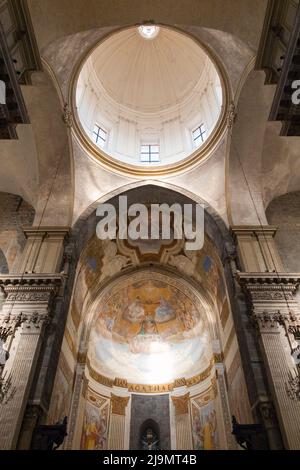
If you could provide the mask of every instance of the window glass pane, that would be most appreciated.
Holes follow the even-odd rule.
[[[141,154],[141,162],[149,162],[150,155],[148,154]]]
[[[201,124],[200,126],[193,131],[192,130],[192,135],[194,143],[197,146],[204,142],[205,138],[205,133],[206,133],[205,129],[204,124]]]
[[[94,142],[99,146],[103,148],[105,143],[107,139],[107,133],[104,129],[97,125],[95,125],[94,128],[92,137]]]
[[[151,154],[151,162],[159,162],[160,158],[159,160],[159,154],[157,153],[155,154]]]
[[[146,163],[160,162],[159,149],[159,145],[155,144],[149,144],[147,145],[143,144],[142,146],[141,144],[140,155],[140,161]]]

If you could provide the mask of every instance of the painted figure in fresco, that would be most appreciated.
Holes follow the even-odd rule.
[[[132,338],[129,344],[130,351],[135,354],[144,353],[151,353],[154,343],[159,342],[160,338],[155,321],[151,315],[147,315],[144,321],[143,319],[139,332]]]
[[[203,450],[203,442],[201,438],[200,439],[201,431],[201,423],[199,414],[194,414],[192,432],[193,432],[194,448],[196,450]]]
[[[170,304],[165,298],[161,296],[160,299],[160,303],[158,307],[156,308],[155,313],[155,320],[159,323],[161,323],[169,321],[175,318],[175,314],[171,305]]]
[[[106,447],[106,439],[107,441],[106,434],[107,428],[106,417],[104,416],[105,417],[101,417],[99,425],[99,431],[96,446],[96,450],[104,450]]]
[[[130,259],[128,257],[118,254],[118,249],[116,243],[110,240],[103,240],[102,243],[104,255],[102,259],[102,267],[100,281],[102,281],[107,278],[113,276],[122,270],[121,269],[130,263]]]
[[[107,427],[106,412],[101,411],[104,414],[98,416],[93,412],[87,409],[84,421],[82,440],[81,448],[85,450],[104,450],[106,447],[106,435]]]
[[[110,317],[107,317],[105,321],[106,321],[106,327],[109,332],[113,332],[112,331],[114,325],[115,319]]]
[[[212,411],[212,412],[205,416],[204,420],[204,424],[202,428],[202,430],[203,450],[214,450],[215,448],[215,440],[216,420],[215,410]]]
[[[87,418],[85,423],[84,430],[84,444],[83,448],[86,450],[93,450],[95,449],[98,436],[98,430],[96,420],[92,420],[88,421]]]
[[[158,334],[157,327],[155,321],[151,315],[148,315],[143,322],[139,334],[152,335],[156,335]]]
[[[133,323],[137,323],[141,321],[144,318],[145,314],[144,308],[141,300],[138,296],[128,307],[125,311],[124,314],[124,318]]]
[[[214,409],[211,409],[211,405],[208,405],[208,410],[207,407],[200,409],[194,409],[193,416],[193,423],[192,430],[193,434],[194,446],[195,450],[212,450],[216,449],[216,414]]]

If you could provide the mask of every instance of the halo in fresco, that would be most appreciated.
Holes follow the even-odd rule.
[[[201,305],[197,307],[187,295],[173,285],[155,278],[155,273],[151,273],[150,279],[143,279],[137,282],[130,282],[114,291],[99,308],[91,339],[90,357],[94,367],[104,376],[123,378],[130,382],[135,382],[148,384],[169,382],[179,377],[188,377],[198,373],[207,354],[207,334],[205,329],[204,316]]]

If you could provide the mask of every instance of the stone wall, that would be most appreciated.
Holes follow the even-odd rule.
[[[22,230],[22,226],[28,226],[32,225],[34,217],[34,209],[25,201],[19,196],[12,194],[0,192],[0,249],[2,253],[0,264],[0,273],[5,274],[2,267],[6,264],[1,262],[5,258],[10,272],[13,268],[15,259],[17,259],[18,255],[23,249],[25,245],[25,237]]]
[[[273,200],[269,205],[266,212],[269,224],[272,225],[278,226],[278,230],[275,237],[275,240],[285,268],[290,272],[300,272],[300,225],[299,221],[300,209],[300,192],[291,192]]]

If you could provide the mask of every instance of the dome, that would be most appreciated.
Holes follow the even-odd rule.
[[[186,35],[172,29],[151,25],[125,29],[115,33],[96,47],[82,66],[77,83],[76,102],[79,119],[82,127],[98,151],[127,164],[151,167],[156,166],[169,165],[187,157],[199,149],[207,141],[214,130],[219,119],[222,107],[222,90],[220,78],[214,64],[202,47],[195,41]]]

